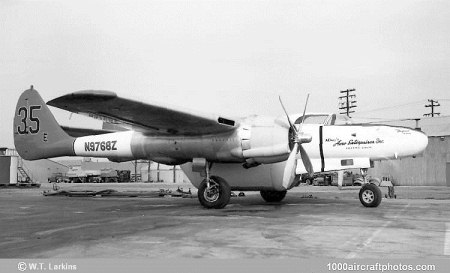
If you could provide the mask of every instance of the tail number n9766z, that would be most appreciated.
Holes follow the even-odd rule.
[[[105,141],[89,142],[85,142],[85,151],[115,151],[117,150],[116,143],[117,145],[117,141],[115,140],[111,141]]]

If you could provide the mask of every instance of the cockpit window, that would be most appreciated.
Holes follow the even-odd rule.
[[[351,119],[348,117],[344,115],[336,115],[336,119],[335,120],[334,125],[344,125],[351,124],[353,123]]]
[[[352,120],[348,117],[344,115],[334,114],[310,114],[305,116],[305,124],[314,124],[333,125],[340,125],[353,124]],[[295,124],[300,124],[302,120],[302,117],[299,117],[295,122]]]
[[[304,123],[307,124],[325,124],[327,121],[329,117],[329,115],[307,115],[306,114]],[[302,120],[302,116],[295,121],[295,124],[300,124]]]

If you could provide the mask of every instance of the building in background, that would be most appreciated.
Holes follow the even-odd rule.
[[[17,184],[18,176],[18,161],[19,157],[17,155],[14,150],[11,150],[7,148],[0,148],[0,185],[2,185]]]
[[[0,148],[0,184],[5,185],[12,184],[29,179],[35,182],[41,183],[48,182],[49,178],[74,176],[73,175],[82,172],[84,177],[100,175],[111,171],[129,171],[130,177],[127,182],[144,182],[191,183],[179,166],[169,166],[149,161],[145,160],[131,161],[118,163],[109,161],[104,159],[90,158],[72,159],[74,158],[60,158],[52,160],[46,159],[31,161],[23,160],[17,153],[15,149],[4,148]],[[90,181],[87,179],[82,179],[82,181]]]
[[[112,170],[117,170],[122,171],[126,170],[130,171],[131,182],[137,181],[142,182],[189,183],[191,183],[185,174],[184,174],[179,166],[169,166],[146,160],[129,161],[120,163],[108,161],[104,159],[91,158],[87,158],[72,160],[74,159],[63,159],[58,162],[69,167],[71,171],[70,172],[81,171],[88,172]]]
[[[7,184],[14,184],[21,181],[26,181],[27,178],[34,182],[40,183],[47,182],[48,178],[54,173],[65,173],[69,170],[68,166],[64,165],[52,160],[46,159],[31,161],[27,161],[22,159],[17,153],[15,149],[1,148],[0,150],[0,154],[2,158],[0,164],[0,168],[2,172],[2,175],[0,179],[0,183],[5,184],[5,175],[6,165],[11,163],[11,171],[9,172],[11,176],[11,180]],[[13,175],[16,179],[12,179]]]
[[[150,166],[150,178],[149,173],[148,164],[144,164],[141,168],[141,177],[142,181],[162,182],[191,183],[187,177],[178,165],[176,166],[169,166],[153,162],[152,162]]]

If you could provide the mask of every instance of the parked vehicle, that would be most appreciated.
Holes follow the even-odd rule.
[[[48,183],[65,183],[69,182],[69,178],[64,174],[62,173],[54,173],[49,177],[48,178]]]

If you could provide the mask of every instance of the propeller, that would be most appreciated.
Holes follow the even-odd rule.
[[[279,95],[279,100],[282,107],[285,113],[290,127],[293,133],[293,139],[294,145],[292,149],[286,162],[285,168],[284,170],[282,184],[285,189],[289,189],[294,181],[296,173],[297,163],[297,158],[299,155],[302,160],[304,166],[308,173],[312,176],[314,172],[310,159],[308,155],[302,145],[302,143],[307,143],[311,142],[311,136],[304,134],[302,130],[305,118],[305,115],[309,97],[308,93],[304,109],[302,120],[298,130],[291,121],[285,107],[284,106],[280,96]]]

